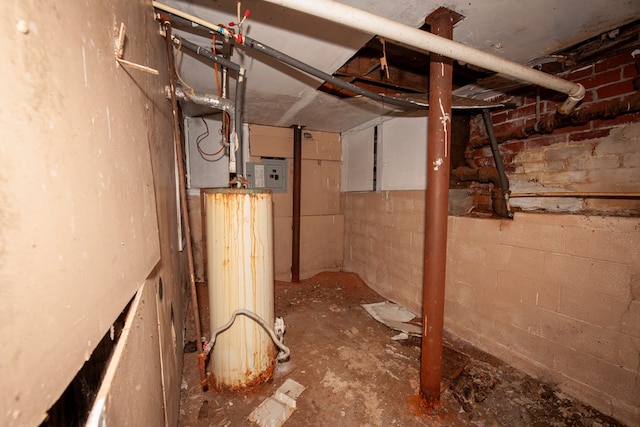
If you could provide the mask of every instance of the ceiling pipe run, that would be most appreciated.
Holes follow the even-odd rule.
[[[423,293],[423,322],[420,375],[420,401],[427,412],[434,413],[440,407],[440,393],[442,373],[442,356],[446,267],[449,180],[450,175],[451,127],[453,60],[443,55],[432,53],[430,57],[429,74],[429,103],[432,107],[429,111],[428,121],[427,172]],[[427,17],[426,22],[431,25],[431,31],[441,37],[451,38],[453,34],[453,25],[460,20],[461,16],[445,8],[440,8]]]
[[[503,58],[471,47],[371,13],[331,0],[315,0],[311,1],[289,0],[262,0],[267,2],[283,6],[334,22],[372,34],[378,35],[388,39],[398,41],[411,47],[441,55],[506,75],[513,79],[530,83],[568,95],[566,101],[557,109],[560,114],[569,114],[584,97],[586,91],[582,85],[531,68]]]
[[[429,103],[424,101],[422,93],[414,96],[405,94],[400,97],[381,94],[365,89],[327,73],[249,37],[244,36],[241,43],[237,39],[233,38],[239,46],[257,51],[276,60],[340,88],[358,95],[381,102],[386,105],[410,109],[429,109]],[[207,22],[194,16],[170,7],[154,2],[154,6],[161,10],[166,10],[176,17],[176,21],[188,22],[192,28],[203,28],[212,33],[221,33],[218,26]],[[490,103],[456,96],[453,108],[462,109],[492,108],[502,106],[501,104]],[[223,58],[218,55],[213,55],[209,50],[174,36],[178,46],[181,39],[184,45],[198,54],[208,57],[216,62]]]

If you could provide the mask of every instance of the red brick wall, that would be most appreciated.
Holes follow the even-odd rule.
[[[550,133],[533,135],[525,139],[513,139],[500,142],[500,150],[506,170],[512,183],[512,192],[557,192],[561,191],[600,192],[640,192],[640,147],[639,140],[640,113],[630,113],[607,119],[593,120],[585,124],[557,129]],[[636,93],[635,85],[640,84],[639,66],[631,48],[616,54],[566,72],[561,77],[583,84],[586,90],[586,96],[578,109],[606,101],[617,100]],[[516,109],[502,109],[492,113],[494,132],[499,135],[536,123],[536,88],[526,88],[514,99],[523,103]],[[584,199],[563,202],[527,199],[513,200],[517,206],[520,201],[523,209],[538,209],[558,211],[587,212],[599,211],[603,204],[600,199],[597,203]],[[541,89],[540,118],[549,117],[564,100],[564,96]],[[640,201],[621,200],[604,202],[604,211],[611,213],[639,213]],[[483,118],[479,115],[470,120],[470,145],[477,146],[487,139]],[[494,165],[489,145],[484,145],[474,149],[474,160],[479,166]]]

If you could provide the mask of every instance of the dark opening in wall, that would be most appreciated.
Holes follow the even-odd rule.
[[[49,410],[45,420],[39,427],[69,427],[84,426],[104,377],[106,370],[122,332],[133,298],[127,304],[109,330],[101,340],[89,359],[85,363],[58,400]]]

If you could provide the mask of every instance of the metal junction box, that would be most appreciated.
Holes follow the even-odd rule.
[[[263,159],[260,163],[250,162],[246,163],[247,177],[252,188],[261,189],[269,189],[276,193],[282,193],[287,192],[287,161],[284,159]]]

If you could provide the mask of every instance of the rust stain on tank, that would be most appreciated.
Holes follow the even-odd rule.
[[[272,231],[271,192],[253,190],[211,189],[208,207],[214,214],[206,216],[211,229],[215,234],[211,240],[213,248],[208,254],[211,258],[209,263],[210,285],[210,306],[215,307],[216,317],[211,318],[211,329],[217,328],[236,308],[244,308],[257,314],[269,323],[273,323],[273,283],[272,260]],[[250,319],[240,316],[237,321],[220,339],[211,354],[211,373],[208,380],[214,390],[237,392],[251,390],[272,378],[275,365],[275,347],[266,333]],[[218,346],[236,355],[229,358]]]
[[[275,368],[275,359],[264,371],[257,375],[255,375],[249,370],[242,376],[247,379],[245,380],[243,385],[233,386],[226,384],[222,381],[217,380],[214,374],[210,374],[209,381],[212,389],[219,392],[229,392],[233,393],[248,392],[254,391],[261,385],[272,379]]]

